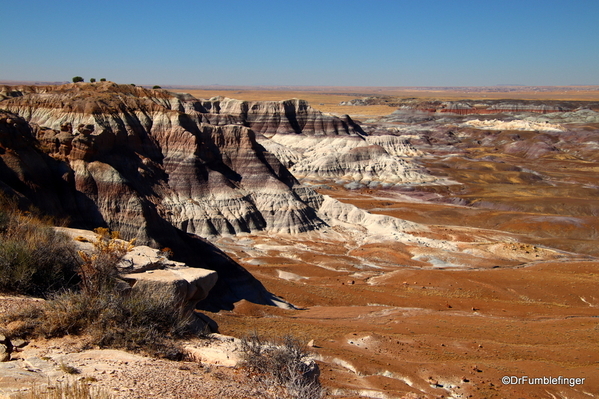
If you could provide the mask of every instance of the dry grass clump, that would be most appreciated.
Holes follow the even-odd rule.
[[[73,366],[69,365],[65,363],[60,363],[59,367],[61,371],[62,371],[67,374],[72,374],[70,375],[79,374],[80,372],[80,370]]]
[[[305,347],[296,338],[289,336],[285,336],[281,339],[274,341],[265,340],[254,333],[242,339],[241,345],[243,356],[244,367],[254,379],[263,385],[278,398],[289,399],[320,399],[326,394],[318,379],[318,369]]]
[[[20,212],[14,204],[4,198],[0,198],[0,292],[32,295],[45,297],[51,293],[73,286],[77,283],[76,271],[79,266],[80,262],[72,242],[67,236],[54,230],[46,220],[29,212]]]
[[[111,399],[110,395],[102,389],[98,387],[92,387],[83,381],[79,381],[72,383],[60,384],[53,386],[33,386],[30,391],[24,393],[20,393],[12,397],[15,399]]]

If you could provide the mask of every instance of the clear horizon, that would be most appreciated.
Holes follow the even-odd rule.
[[[2,59],[0,63],[0,81],[67,81],[76,76],[143,85],[186,86],[334,86],[377,87],[461,87],[510,85],[539,86],[599,85],[599,53],[596,49],[596,39],[599,35],[599,2],[584,0],[570,2],[525,0],[496,2],[476,1],[375,1],[367,4],[359,1],[289,2],[263,1],[236,1],[202,2],[189,0],[136,2],[59,0],[46,3],[30,0],[3,4],[2,11],[9,21],[0,27]]]

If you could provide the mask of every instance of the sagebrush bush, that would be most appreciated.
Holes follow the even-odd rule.
[[[276,386],[283,388],[283,392],[276,392],[277,397],[295,399],[321,399],[324,395],[324,391],[318,380],[315,364],[311,360],[311,355],[300,341],[293,337],[288,335],[278,340],[266,340],[255,333],[243,338],[241,342],[241,347],[244,366],[254,378],[272,390]]]
[[[195,315],[185,313],[168,288],[152,289],[146,287],[132,290],[128,295],[112,296],[110,305],[95,322],[90,324],[89,333],[95,344],[104,347],[111,347],[124,348],[132,350],[143,350],[153,355],[175,359],[181,357],[182,351],[172,340],[192,334],[192,319]]]
[[[76,272],[80,264],[79,257],[71,240],[64,234],[58,232],[50,226],[49,222],[31,213],[26,212],[22,213],[15,207],[0,203],[0,291],[12,293],[33,295],[45,297],[49,294],[75,285],[78,281]]]

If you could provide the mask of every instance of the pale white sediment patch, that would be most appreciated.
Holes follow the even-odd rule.
[[[408,232],[428,231],[427,227],[423,225],[385,215],[371,214],[353,205],[341,202],[324,194],[324,199],[318,211],[319,216],[330,225],[335,226],[339,225],[346,228],[351,229],[362,238],[360,240],[362,244],[374,242],[389,241],[395,241],[418,246],[442,249],[449,251],[457,251],[457,246],[447,241],[414,236]]]
[[[449,259],[441,259],[437,257],[424,254],[413,256],[412,259],[415,260],[429,263],[433,268],[462,268],[466,266],[466,265],[459,263],[455,262],[455,259],[447,258]]]
[[[499,120],[480,120],[476,119],[461,124],[462,127],[471,127],[486,130],[510,130],[533,131],[556,132],[567,131],[561,124],[541,123],[524,120],[516,120],[507,122]]]
[[[279,279],[280,278],[289,281],[300,281],[304,279],[308,279],[308,277],[301,276],[297,274],[290,272],[279,270],[277,270]]]
[[[332,358],[332,363],[342,367],[354,373],[355,374],[360,375],[360,374],[354,366],[349,362],[345,360],[338,358]]]

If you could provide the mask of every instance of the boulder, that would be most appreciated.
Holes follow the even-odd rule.
[[[177,267],[181,268],[187,266],[183,263],[170,260],[165,256],[163,252],[147,246],[136,246],[125,255],[119,265],[124,270],[132,272],[141,272],[172,267]]]
[[[199,363],[228,367],[236,367],[242,363],[243,357],[240,340],[236,338],[219,334],[210,334],[209,339],[204,346],[189,344],[183,348],[188,358]]]
[[[123,275],[122,279],[126,281],[131,285],[133,290],[140,289],[147,289],[153,291],[170,293],[173,297],[174,302],[179,303],[187,311],[191,312],[196,306],[198,302],[207,297],[210,290],[216,284],[217,278],[217,273],[211,270],[187,267],[179,267],[159,270],[151,270],[140,273],[131,273]]]
[[[6,344],[0,344],[0,362],[4,362],[10,360],[10,353]]]
[[[0,362],[4,362],[10,360],[10,354],[12,351],[13,347],[10,340],[5,335],[1,334],[0,335]]]

